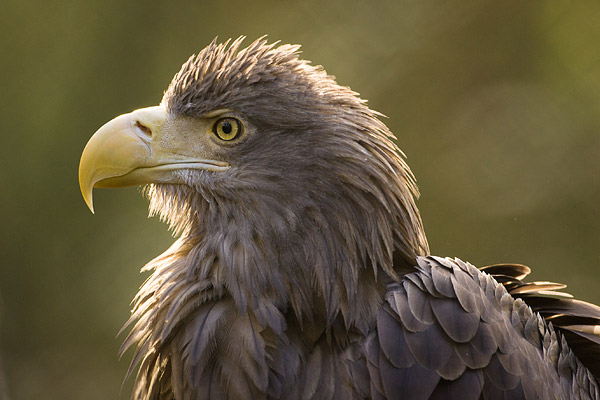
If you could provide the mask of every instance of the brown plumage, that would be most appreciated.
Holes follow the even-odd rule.
[[[323,399],[370,398],[377,399],[600,398],[594,373],[599,373],[597,358],[600,341],[595,330],[600,320],[600,308],[553,292],[564,286],[550,283],[525,283],[521,280],[530,270],[522,265],[497,265],[482,271],[462,261],[428,256],[428,246],[414,198],[418,195],[411,171],[405,163],[390,131],[351,89],[339,86],[323,69],[298,58],[298,46],[268,44],[261,38],[242,50],[240,38],[229,45],[213,43],[185,63],[165,93],[158,124],[132,113],[134,136],[150,146],[158,143],[178,156],[203,161],[202,166],[172,168],[155,180],[135,177],[156,165],[145,163],[92,180],[85,151],[80,172],[83,194],[91,205],[91,187],[150,183],[146,190],[152,212],[167,221],[179,236],[171,248],[144,268],[152,273],[137,294],[123,349],[136,348],[130,371],[138,370],[133,398],[139,399]],[[214,113],[227,115],[226,133],[230,133],[232,118],[243,127],[243,134],[227,141],[215,139]]]

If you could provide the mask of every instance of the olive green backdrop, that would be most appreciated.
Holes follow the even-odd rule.
[[[478,265],[500,262],[522,262],[535,268],[534,278],[568,282],[570,291],[586,301],[600,302],[600,3],[596,1],[383,1],[365,2],[279,1],[161,2],[110,0],[23,1],[4,0],[0,12],[0,352],[11,399],[128,399],[132,380],[121,385],[131,355],[116,356],[123,337],[115,336],[128,316],[129,302],[145,278],[138,268],[167,248],[173,239],[158,219],[147,219],[146,202],[135,189],[95,191],[96,216],[89,212],[79,194],[77,175],[79,157],[88,138],[105,122],[119,114],[158,103],[172,77],[188,57],[216,37],[224,39],[245,34],[250,40],[267,33],[270,39],[303,44],[303,57],[322,65],[344,85],[348,85],[368,99],[372,108],[384,113],[419,182],[422,194],[419,202],[433,254],[459,257]]]

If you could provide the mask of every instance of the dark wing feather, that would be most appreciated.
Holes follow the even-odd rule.
[[[516,280],[521,280],[531,273],[531,269],[525,265],[519,264],[495,264],[479,268],[479,270],[484,272],[495,277],[504,275],[512,278]]]
[[[371,384],[371,398],[460,399],[471,398],[495,399],[584,398],[598,398],[597,382],[577,359],[560,336],[521,300],[513,298],[501,284],[469,264],[456,260],[427,257],[419,258],[417,271],[404,276],[401,283],[389,285],[386,301],[377,315],[377,330],[363,343]],[[530,271],[526,266],[501,266],[487,267],[488,271],[499,273],[516,288],[525,287],[518,282]],[[538,285],[545,289],[562,287],[562,285]],[[532,295],[531,284],[521,295]],[[573,323],[570,329],[574,331],[578,327]]]
[[[482,392],[484,381],[483,375],[481,370],[477,371],[469,370],[460,375],[457,379],[451,380],[441,380],[429,400],[444,400],[451,399],[476,400],[480,398],[480,393]]]
[[[513,297],[520,298],[536,312],[540,314],[546,321],[551,321],[553,326],[564,335],[568,345],[583,364],[598,380],[600,376],[600,307],[590,303],[574,299],[569,294],[556,291],[566,288],[564,284],[548,282],[524,282],[523,279],[531,272],[528,267],[518,264],[498,264],[492,266],[484,267],[480,269],[492,275],[498,282],[502,283]]]

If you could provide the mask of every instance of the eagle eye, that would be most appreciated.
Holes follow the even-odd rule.
[[[217,120],[213,127],[213,133],[220,139],[224,141],[231,141],[240,137],[242,132],[242,125],[240,121],[234,118],[228,117]]]

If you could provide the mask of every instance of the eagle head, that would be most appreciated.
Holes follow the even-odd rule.
[[[270,44],[261,38],[241,50],[242,37],[229,44],[213,42],[186,62],[173,79],[159,106],[142,109],[117,117],[99,129],[90,140],[82,154],[79,175],[83,196],[92,211],[92,189],[145,184],[151,211],[166,220],[180,237],[172,253],[185,260],[186,277],[205,278],[222,293],[231,293],[239,307],[256,306],[265,295],[278,305],[290,305],[299,314],[310,313],[316,296],[325,306],[329,320],[342,311],[347,321],[359,321],[367,306],[358,301],[361,290],[359,282],[371,281],[375,286],[414,264],[415,257],[427,253],[427,244],[414,200],[418,190],[391,132],[358,94],[340,85],[320,67],[299,58],[299,46]]]

